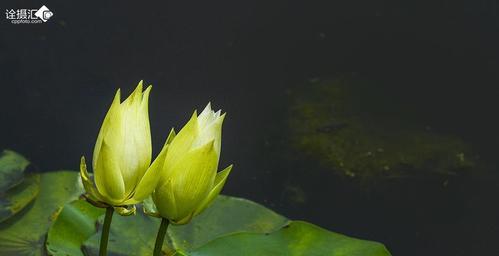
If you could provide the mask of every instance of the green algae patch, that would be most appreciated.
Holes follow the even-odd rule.
[[[440,134],[427,125],[420,122],[420,118],[415,118],[413,114],[406,113],[400,109],[391,109],[380,103],[379,95],[369,95],[372,90],[366,83],[348,76],[332,80],[322,81],[316,81],[296,89],[290,93],[289,128],[292,145],[295,149],[308,156],[314,158],[324,166],[344,176],[361,178],[378,177],[396,178],[429,174],[454,175],[474,166],[469,147],[460,138],[452,136]]]

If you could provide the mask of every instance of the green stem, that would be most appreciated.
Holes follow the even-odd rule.
[[[155,246],[153,255],[156,256],[160,256],[164,239],[169,223],[168,219],[164,218],[162,218],[162,219],[159,230],[158,231]]]
[[[107,248],[109,235],[110,227],[112,220],[114,209],[113,207],[108,207],[106,210],[105,218],[101,236],[100,245],[99,256],[106,256],[107,254]]]

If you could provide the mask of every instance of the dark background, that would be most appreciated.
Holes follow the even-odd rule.
[[[27,156],[39,170],[77,169],[80,155],[90,157],[98,130],[116,89],[120,87],[126,96],[141,79],[154,86],[150,101],[150,114],[154,153],[158,151],[171,127],[181,128],[195,108],[202,109],[207,102],[228,112],[224,127],[222,167],[235,162],[235,167],[224,190],[225,194],[245,197],[261,203],[291,218],[306,220],[338,232],[384,243],[394,255],[499,255],[496,243],[499,236],[497,157],[499,142],[498,95],[496,88],[499,84],[499,5],[495,0],[418,2],[382,1],[161,1],[148,3],[136,1],[2,1],[2,9],[38,8],[44,3],[56,15],[45,24],[10,24],[3,15],[0,27],[0,148],[10,148]],[[313,78],[352,72],[374,83],[385,96],[382,101],[393,102],[393,111],[410,110],[411,114],[422,116],[441,130],[460,136],[473,146],[487,165],[489,174],[479,178],[456,177],[449,189],[439,191],[441,180],[430,179],[363,190],[354,182],[337,177],[306,159],[299,159],[286,148],[287,91]],[[296,205],[283,199],[283,187],[290,182],[298,183],[306,191],[307,203]]]

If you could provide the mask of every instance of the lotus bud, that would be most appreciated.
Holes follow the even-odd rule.
[[[171,133],[165,147],[168,152],[161,152],[157,160],[163,163],[158,165],[159,180],[155,190],[152,195],[152,199],[160,216],[167,219],[174,224],[185,224],[208,207],[221,191],[232,168],[232,165],[217,174],[221,145],[222,124],[225,116],[220,111],[214,113],[209,103],[199,116],[195,111],[191,118],[178,134]]]
[[[84,157],[81,158],[80,171],[87,198],[96,205],[109,206],[123,206],[136,204],[149,196],[157,182],[155,175],[150,168],[152,150],[148,109],[148,101],[151,85],[143,93],[143,85],[142,80],[133,92],[125,101],[121,102],[119,89],[116,94],[108,112],[105,117],[95,145],[92,164],[94,174],[92,179],[88,173]],[[130,214],[129,209],[117,209],[120,214]]]

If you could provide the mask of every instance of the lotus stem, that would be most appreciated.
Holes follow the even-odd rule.
[[[113,207],[107,207],[101,236],[100,245],[99,256],[106,256],[107,254],[107,249],[109,234],[111,224],[113,215],[114,209]]]
[[[166,234],[169,223],[168,219],[164,218],[162,218],[162,219],[159,230],[158,231],[153,255],[156,256],[160,256],[165,235]]]

